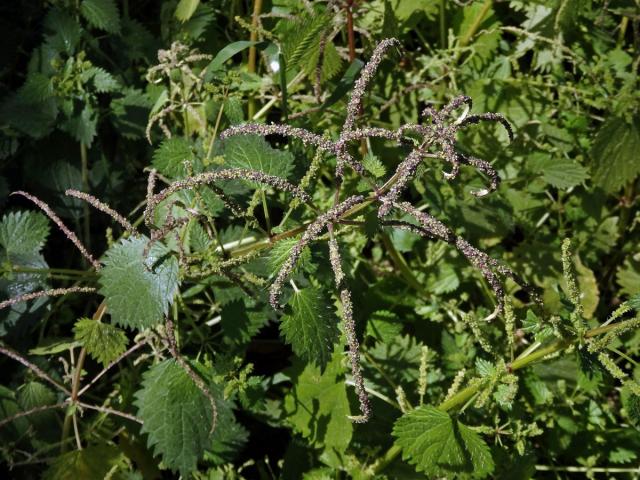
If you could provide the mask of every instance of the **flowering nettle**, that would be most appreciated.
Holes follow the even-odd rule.
[[[318,170],[314,162],[299,185],[257,169],[225,168],[189,176],[171,183],[161,191],[155,192],[157,173],[152,169],[148,179],[144,220],[151,233],[142,252],[147,273],[151,274],[153,267],[146,262],[153,245],[171,233],[175,234],[182,264],[188,263],[178,230],[192,220],[199,220],[203,215],[191,206],[180,205],[186,214],[174,219],[173,207],[181,203],[173,194],[207,185],[218,195],[233,217],[247,219],[249,215],[215,184],[232,180],[244,180],[292,195],[295,200],[311,208],[316,214],[315,219],[293,230],[301,235],[280,267],[270,287],[269,302],[275,310],[283,307],[280,301],[284,286],[294,271],[307,246],[317,240],[327,231],[330,261],[340,301],[354,384],[360,405],[360,415],[349,417],[355,422],[365,422],[370,418],[371,410],[360,366],[360,346],[357,338],[351,294],[345,278],[339,246],[334,230],[335,226],[350,223],[346,220],[369,207],[375,208],[382,226],[410,231],[421,236],[444,241],[452,245],[484,276],[497,298],[496,310],[486,319],[492,319],[505,308],[505,295],[500,276],[508,277],[527,290],[528,286],[511,270],[472,245],[437,218],[402,199],[402,195],[416,176],[420,164],[427,158],[442,158],[451,165],[451,170],[443,175],[448,179],[456,178],[462,165],[471,165],[489,177],[489,187],[473,193],[479,196],[498,189],[500,177],[494,168],[486,161],[458,152],[455,147],[457,133],[464,127],[484,121],[497,122],[503,125],[511,139],[513,134],[509,124],[500,114],[492,113],[470,115],[471,98],[460,95],[438,111],[429,106],[421,113],[427,124],[405,124],[396,130],[374,127],[361,128],[356,125],[363,110],[363,97],[386,52],[400,43],[394,39],[386,39],[379,43],[356,81],[347,106],[347,114],[338,138],[333,140],[299,127],[283,124],[248,124],[233,126],[220,133],[221,140],[240,135],[276,135],[298,139],[304,144],[336,157],[334,203],[330,208],[321,213],[314,205],[311,197],[304,189],[310,176]],[[381,185],[349,151],[350,142],[378,137],[413,147],[398,165],[393,175]],[[179,354],[173,333],[174,325],[165,311],[165,330],[163,334],[170,353],[208,399],[212,409],[212,430],[216,421],[216,404],[208,387]],[[161,65],[149,73],[166,72],[175,67],[201,81],[189,68],[189,61],[201,59],[196,53],[178,49],[161,53]],[[132,236],[140,237],[138,230],[121,215],[91,195],[69,189],[65,194],[87,202],[97,209],[109,215]],[[44,202],[24,192],[16,192],[33,201],[55,222],[97,271],[102,267],[76,237]],[[224,275],[234,283],[241,283],[233,269],[254,257],[253,253],[228,257],[222,248],[222,257],[211,271]],[[341,200],[341,187],[348,167],[371,187],[369,195],[353,195]],[[0,308],[41,296],[93,291],[93,289],[74,288],[42,291],[3,302]],[[162,203],[167,210],[162,226],[157,226],[154,220]],[[416,223],[390,218],[396,212],[413,219]],[[277,242],[278,236],[269,235],[267,245]],[[454,116],[459,107],[465,107],[461,115]],[[540,300],[531,292],[535,302]]]

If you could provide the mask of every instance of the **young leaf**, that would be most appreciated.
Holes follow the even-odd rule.
[[[47,219],[42,213],[33,211],[23,211],[21,212],[14,212],[4,215],[0,224],[0,245],[5,249],[7,253],[19,255],[22,254],[27,255],[39,253],[45,243],[49,233],[49,224]]]
[[[291,344],[294,352],[304,360],[324,368],[330,359],[334,345],[338,337],[338,332],[336,319],[331,310],[331,306],[324,296],[321,290],[310,287],[295,291],[290,301],[292,312],[282,317],[280,329],[287,342]]]
[[[288,151],[278,150],[271,147],[266,140],[258,136],[250,135],[244,136],[236,136],[225,139],[224,148],[225,163],[230,167],[243,168],[257,170],[286,179],[292,171],[294,159],[292,154]]]
[[[185,479],[188,474],[196,469],[198,460],[211,445],[212,434],[211,430],[213,414],[210,402],[181,366],[172,358],[150,367],[143,376],[142,389],[137,392],[135,403],[140,417],[144,422],[142,432],[148,434],[148,446],[154,448],[154,454],[161,454],[163,463],[173,470],[178,470]],[[196,370],[204,371],[204,365],[194,364]]]
[[[118,10],[114,0],[83,0],[80,9],[83,16],[92,26],[110,33],[118,33],[120,30],[120,19]]]
[[[416,466],[416,470],[425,472],[428,476],[447,476],[453,473],[472,473],[475,477],[482,478],[490,474],[494,469],[494,463],[489,448],[479,435],[460,422],[451,418],[447,413],[430,406],[422,406],[400,417],[395,423],[392,434],[397,438],[396,444],[402,448],[403,457]]]
[[[104,295],[112,321],[125,327],[139,329],[149,328],[161,322],[166,314],[179,285],[177,259],[169,254],[169,250],[158,242],[154,243],[147,258],[142,258],[145,246],[149,240],[145,236],[122,240],[111,247],[105,255],[104,267],[100,272],[100,282],[102,286],[100,293]]]
[[[106,366],[124,352],[126,348],[128,340],[124,332],[116,327],[102,322],[86,318],[82,318],[76,322],[73,328],[76,340],[80,342],[94,359]]]

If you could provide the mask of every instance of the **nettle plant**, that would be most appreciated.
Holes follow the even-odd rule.
[[[56,341],[31,350],[32,360],[3,343],[0,352],[25,367],[25,383],[16,395],[3,390],[1,429],[13,429],[14,439],[1,450],[13,467],[44,458],[51,463],[46,475],[55,479],[71,471],[82,471],[95,478],[133,470],[133,457],[117,446],[142,433],[163,468],[198,477],[198,462],[224,466],[248,436],[233,413],[240,408],[269,418],[266,394],[273,382],[251,374],[254,367],[234,358],[234,345],[248,341],[269,321],[278,322],[282,338],[305,364],[285,378],[299,382],[282,406],[294,431],[315,444],[324,435],[323,463],[361,478],[376,477],[400,455],[426,475],[486,477],[495,471],[494,453],[482,436],[508,434],[505,426],[466,426],[460,419],[468,407],[487,408],[493,402],[509,412],[518,393],[518,371],[536,362],[577,351],[585,370],[597,370],[597,364],[624,384],[626,408],[636,422],[640,416],[640,386],[606,353],[619,336],[639,327],[640,317],[624,318],[640,306],[638,297],[621,304],[603,324],[590,329],[585,320],[569,240],[564,241],[562,253],[567,310],[560,316],[549,315],[534,288],[429,212],[429,205],[416,206],[402,198],[413,181],[426,173],[425,163],[443,161],[450,166],[442,175],[448,180],[456,179],[462,167],[473,167],[488,179],[486,187],[471,192],[479,198],[497,189],[501,179],[492,164],[457,149],[457,133],[480,122],[498,122],[513,136],[508,120],[498,113],[471,114],[471,98],[458,96],[441,108],[425,107],[422,124],[405,124],[396,130],[359,126],[366,92],[386,52],[400,47],[398,40],[380,41],[353,87],[338,138],[286,124],[239,123],[205,139],[206,160],[199,159],[169,127],[179,125],[185,135],[206,131],[205,97],[214,99],[221,91],[205,84],[205,71],[196,65],[209,58],[177,43],[159,55],[160,64],[149,71],[149,81],[169,87],[149,119],[147,137],[157,126],[166,136],[153,162],[166,174],[150,169],[143,214],[134,223],[89,193],[72,190],[65,192],[111,217],[122,229],[121,239],[108,234],[109,249],[97,260],[48,205],[27,192],[13,192],[36,204],[77,248],[91,267],[85,279],[65,288],[48,288],[45,279],[36,275],[49,227],[43,214],[28,211],[4,215],[0,228],[5,281],[12,281],[14,296],[0,303],[14,317],[43,312],[47,298],[83,293],[101,299],[93,314],[75,322],[73,339]],[[399,385],[392,400],[369,386],[361,365],[360,331],[350,288],[352,268],[345,253],[355,231],[379,237],[394,255],[387,233],[399,230],[449,244],[477,270],[495,296],[495,309],[487,315],[462,314],[485,358],[476,357],[477,377],[469,378],[465,369],[459,370],[437,404],[425,404],[434,354],[426,347],[420,348],[416,407]],[[341,457],[351,442],[349,422],[365,423],[376,416],[372,396],[400,409],[391,433],[396,440],[387,451]],[[49,458],[50,442],[34,453],[13,450],[21,435],[35,435],[45,415],[64,409],[59,457]],[[287,180],[294,168],[292,155],[267,143],[265,136],[286,138],[316,152],[295,183]],[[382,164],[370,153],[370,138],[380,138],[396,146],[403,157],[387,179]],[[125,360],[134,358],[130,371],[121,369],[124,380],[105,398],[89,394]],[[197,310],[210,316],[206,323],[229,352],[217,353],[186,313]],[[504,279],[521,289],[521,304],[529,308],[526,319],[517,319]],[[513,432],[518,452],[523,455],[525,441],[543,432],[534,422]],[[347,363],[351,373],[345,384],[354,387],[358,411],[349,411],[346,390],[334,389]],[[495,345],[485,332],[485,325],[502,320],[506,345]],[[377,329],[399,336],[394,324],[383,317],[370,319]],[[104,367],[91,376],[84,369],[88,356]],[[332,293],[341,319],[341,333],[328,298]],[[322,166],[335,161],[333,175],[321,177]],[[129,379],[144,365],[140,386]],[[215,287],[215,302],[205,292],[207,286]],[[327,243],[322,252],[312,251],[317,243]],[[334,286],[323,283],[330,271]],[[135,333],[132,346],[125,328]],[[311,259],[327,259],[326,268]],[[182,177],[172,182],[166,171]],[[248,208],[237,199],[249,199]]]

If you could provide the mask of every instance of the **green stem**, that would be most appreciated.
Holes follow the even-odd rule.
[[[70,396],[71,405],[74,405],[77,401],[81,383],[82,372],[87,353],[86,348],[82,347],[76,364],[74,368],[74,372],[72,381],[71,398]],[[62,432],[61,449],[62,454],[66,451],[67,441],[75,414],[75,412],[70,415],[66,415],[64,420]],[[92,318],[95,321],[99,321],[106,311],[106,303],[103,301],[98,307]]]
[[[440,45],[441,49],[446,49],[447,45],[446,46],[447,40],[446,23],[445,10],[446,12],[445,5],[445,0],[440,0],[439,15],[440,40]]]
[[[544,360],[545,357],[563,350],[575,343],[577,339],[562,339],[554,342],[543,348],[534,351],[530,354],[517,359],[507,367],[513,372],[519,370],[536,362]],[[463,389],[447,401],[442,402],[437,408],[443,411],[448,411],[463,405],[484,386],[485,382],[478,381]],[[394,444],[377,462],[373,464],[365,474],[364,478],[370,478],[382,471],[399,456],[401,452],[401,448]],[[584,337],[589,338],[597,336],[619,328],[623,328],[630,323],[636,321],[636,318],[617,323],[594,328],[586,332]]]

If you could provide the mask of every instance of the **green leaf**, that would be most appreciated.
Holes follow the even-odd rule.
[[[169,254],[169,250],[159,242],[154,243],[147,257],[143,258],[145,246],[149,240],[145,237],[123,239],[111,247],[105,254],[104,267],[100,272],[101,293],[105,298],[112,321],[116,324],[141,330],[152,327],[163,321],[179,285],[177,259]]]
[[[624,264],[618,267],[616,274],[616,280],[621,289],[621,293],[629,295],[634,295],[640,293],[640,259],[630,257],[625,260]]]
[[[80,343],[69,338],[46,337],[40,342],[37,347],[30,349],[29,353],[33,355],[54,355],[62,352],[66,352],[81,345]]]
[[[117,80],[108,72],[102,68],[98,67],[93,67],[86,71],[84,74],[87,80],[93,79],[93,83],[97,92],[101,93],[112,92],[117,90],[120,86]]]
[[[116,4],[114,0],[83,0],[80,9],[83,16],[88,22],[92,26],[110,33],[119,33],[120,29],[120,16]]]
[[[402,450],[403,458],[415,465],[417,471],[423,471],[430,476],[447,476],[452,473],[472,473],[474,477],[482,478],[487,476],[493,471],[495,466],[489,448],[479,435],[460,422],[451,418],[447,413],[430,406],[423,406],[405,414],[394,423],[393,434],[397,439],[396,443]]]
[[[344,452],[350,443],[353,432],[353,426],[348,417],[350,413],[349,403],[343,378],[344,372],[341,362],[342,358],[342,352],[335,352],[331,361],[322,375],[317,365],[309,364],[300,373],[299,369],[292,377],[294,384],[292,392],[285,397],[284,409],[287,414],[287,421],[313,446],[334,450],[338,453]]]
[[[358,74],[364,65],[364,62],[356,58],[349,66],[338,83],[336,87],[328,99],[323,104],[321,108],[324,110],[331,106],[341,99],[351,88],[355,82]]]
[[[367,335],[374,337],[378,342],[385,342],[390,340],[401,334],[402,328],[402,324],[399,320],[396,315],[391,312],[384,310],[379,310],[372,313],[367,323],[366,331]]]
[[[105,479],[110,472],[113,472],[120,466],[124,469],[126,462],[126,457],[117,447],[105,444],[99,444],[86,447],[81,450],[76,450],[55,457],[48,469],[44,472],[43,480],[68,480],[91,479]],[[110,476],[107,478],[114,478]]]
[[[298,243],[298,239],[294,238],[291,238],[282,240],[275,244],[273,248],[269,251],[268,262],[270,275],[274,277],[290,256],[292,248]],[[298,272],[302,269],[311,269],[314,267],[310,264],[312,256],[309,248],[305,246],[296,265],[294,272]]]
[[[124,97],[113,99],[110,105],[112,116],[112,120],[119,133],[126,138],[135,139],[144,137],[145,131],[149,116],[149,112],[153,103],[143,91],[131,88],[124,91]]]
[[[330,360],[334,345],[338,338],[338,331],[336,318],[329,303],[321,290],[311,287],[295,291],[289,302],[293,312],[283,316],[281,321],[280,330],[287,342],[292,345],[293,351],[304,360],[324,368]]]
[[[18,403],[24,412],[25,411],[37,407],[55,404],[56,396],[52,390],[42,383],[34,381],[30,381],[21,386],[18,391]]]
[[[47,45],[59,52],[73,53],[77,44],[79,43],[82,33],[81,25],[66,11],[55,7],[50,10],[45,19],[44,24],[45,29],[49,34],[45,37]]]
[[[22,211],[9,213],[3,216],[0,225],[0,245],[10,254],[25,255],[38,254],[44,245],[49,234],[50,229],[48,220],[42,213],[33,211]]]
[[[148,446],[154,449],[154,454],[161,454],[163,463],[174,471],[178,470],[184,478],[197,468],[197,463],[207,448],[211,447],[213,411],[209,400],[180,365],[172,358],[150,367],[143,375],[142,388],[136,394],[135,404],[138,409],[138,414],[144,422],[142,432],[148,434]],[[192,367],[200,373],[204,370],[204,366],[193,362]],[[216,405],[221,404],[217,400]]]
[[[251,340],[268,321],[269,317],[262,311],[254,311],[248,310],[242,300],[227,302],[223,307],[221,313],[221,324],[224,334],[224,341],[227,343],[243,345],[249,343]],[[243,292],[241,298],[246,296]]]
[[[82,318],[76,322],[73,328],[76,340],[80,342],[94,359],[106,366],[120,355],[125,352],[128,341],[125,332],[112,325],[99,321],[86,318]]]
[[[63,129],[69,133],[75,140],[89,146],[91,145],[96,135],[97,121],[97,116],[96,114],[89,104],[86,104],[81,113],[68,119],[63,125]]]
[[[193,161],[194,155],[191,144],[185,137],[173,137],[168,139],[163,140],[158,149],[155,150],[152,161],[153,165],[158,171],[164,175],[174,178],[184,174],[184,170],[183,161]]]
[[[205,80],[210,80],[212,72],[222,69],[224,63],[238,53],[250,47],[254,46],[258,49],[265,49],[271,47],[272,49],[275,45],[270,42],[260,42],[241,40],[229,44],[219,51],[207,67],[207,76],[205,76]]]
[[[225,164],[230,167],[258,170],[271,175],[287,178],[290,174],[293,168],[294,158],[291,152],[273,149],[264,138],[253,135],[237,136],[225,139],[224,148]]]
[[[287,69],[292,69],[298,66],[302,60],[311,57],[319,48],[319,42],[321,33],[330,23],[329,17],[322,15],[306,15],[301,18],[295,20],[288,25],[286,37],[283,43],[284,44],[283,51],[286,61]]]
[[[183,22],[189,20],[196,10],[201,0],[180,0],[180,1],[176,8],[175,13],[176,18]]]
[[[383,163],[379,159],[378,157],[368,152],[364,157],[362,162],[365,169],[370,173],[376,178],[382,178],[386,173],[386,169]]]
[[[560,158],[549,156],[543,156],[536,159],[535,164],[531,165],[532,168],[539,172],[547,183],[559,189],[567,189],[580,184],[590,177],[585,167],[567,158]]]
[[[600,128],[593,143],[590,153],[593,160],[593,178],[595,183],[609,193],[615,193],[623,186],[635,179],[640,172],[640,163],[637,159],[637,155],[640,150],[640,123],[637,118],[630,124],[619,118],[614,117],[607,120]]]

